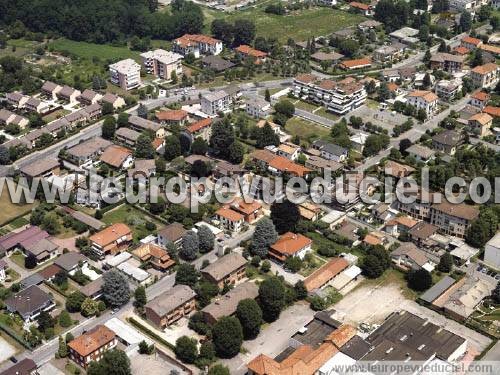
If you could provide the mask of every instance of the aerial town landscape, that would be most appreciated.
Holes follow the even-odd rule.
[[[169,375],[192,374],[224,375],[449,374],[500,374],[500,149],[500,0],[491,0],[133,0],[0,0],[0,375],[123,375],[134,374]],[[241,187],[232,191],[231,180]]]

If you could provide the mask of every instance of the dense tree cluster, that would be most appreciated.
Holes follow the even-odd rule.
[[[256,31],[255,25],[252,21],[244,19],[238,19],[231,23],[222,19],[215,19],[211,25],[211,31],[215,38],[222,40],[225,45],[238,47],[237,46],[244,44],[251,45],[255,37]]]
[[[148,37],[166,39],[172,39],[187,33],[198,33],[202,30],[204,18],[200,7],[192,2],[181,0],[173,0],[170,12],[155,12],[157,4],[155,0],[95,0],[91,1],[77,0],[35,0],[27,2],[23,0],[0,0],[0,24],[8,25],[16,20],[33,32],[52,32],[74,40],[102,43],[123,40],[132,35],[141,38]]]

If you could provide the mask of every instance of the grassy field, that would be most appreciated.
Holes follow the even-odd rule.
[[[60,38],[50,43],[48,48],[53,48],[54,50],[59,52],[66,51],[79,57],[90,59],[94,57],[98,57],[105,60],[119,58],[119,59],[132,58],[139,60],[139,52],[130,50],[127,46],[114,46],[75,41],[69,40],[64,38]]]
[[[153,222],[157,228],[164,225],[161,222],[154,220],[139,210],[132,206],[124,204],[104,214],[102,221],[107,224],[125,223],[132,229],[134,242],[137,242],[155,231],[149,231],[145,226],[147,221]]]
[[[286,123],[285,130],[288,133],[292,135],[292,137],[296,136],[300,137],[301,141],[311,142],[316,139],[321,138],[325,138],[329,136],[330,132],[328,128],[321,126],[306,120],[298,117],[293,117]]]
[[[212,10],[204,9],[206,30],[204,31],[209,33],[211,21],[217,18],[223,18],[229,21],[233,21],[236,19],[246,19],[254,21],[256,26],[258,36],[269,37],[276,37],[282,42],[286,42],[288,38],[292,38],[296,41],[303,41],[310,37],[326,35],[346,27],[356,25],[367,18],[360,15],[352,14],[344,11],[321,7],[301,10],[293,12],[286,16],[282,16],[265,13],[263,6],[231,14],[227,14]]]
[[[1,206],[0,215],[0,226],[10,221],[23,214],[29,213],[39,203],[27,204],[15,204],[11,202],[7,188],[5,185],[0,198],[0,208]]]

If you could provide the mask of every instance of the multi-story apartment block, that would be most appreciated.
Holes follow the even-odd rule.
[[[462,84],[460,80],[441,80],[436,84],[435,88],[435,92],[439,98],[441,98],[444,100],[452,100],[457,94],[461,93],[462,88]]]
[[[129,58],[110,65],[109,68],[111,82],[124,90],[131,90],[140,86],[141,82],[140,72],[141,68],[139,64],[132,59]]]
[[[479,209],[476,207],[464,204],[453,204],[444,200],[442,203],[432,205],[430,212],[430,220],[431,224],[439,228],[439,231],[445,234],[455,236],[461,238],[465,236],[466,231],[474,220],[479,216]]]
[[[86,333],[68,343],[68,346],[70,357],[75,363],[86,369],[91,362],[95,361],[97,362],[102,359],[104,352],[113,349],[117,344],[117,340],[115,332],[103,325],[98,325]]]
[[[483,65],[477,66],[470,71],[470,76],[475,87],[484,88],[493,88],[497,84],[499,80],[499,76],[500,68],[496,63],[488,63]]]
[[[191,53],[197,58],[201,55],[217,55],[221,53],[223,49],[222,41],[216,39],[209,36],[197,34],[186,34],[181,37],[175,40],[172,47],[173,51],[185,56]]]
[[[423,220],[429,220],[431,215],[430,214],[431,206],[433,205],[435,197],[432,193],[419,189],[419,191],[413,194],[405,194],[408,195],[414,195],[414,199],[407,202],[405,201],[397,200],[397,205],[398,210],[416,219]]]
[[[311,74],[303,74],[295,77],[294,81],[293,92],[295,96],[318,103],[326,107],[326,109],[339,115],[343,115],[362,105],[365,101],[367,96],[364,86],[353,78],[346,78],[340,81],[335,81],[327,79],[323,80],[316,76]]]
[[[210,116],[216,116],[218,112],[224,112],[228,110],[231,103],[230,97],[225,91],[222,90],[211,93],[205,94],[201,96],[201,111]]]
[[[486,113],[480,113],[476,114],[469,118],[468,125],[469,131],[475,134],[480,137],[484,137],[491,134],[491,129],[493,122],[493,117]]]
[[[247,260],[238,253],[233,252],[218,259],[218,260],[204,268],[201,272],[202,276],[209,282],[217,285],[221,290],[225,284],[229,284],[234,285],[245,278],[245,272]]]
[[[430,91],[422,90],[415,90],[407,95],[407,103],[413,106],[418,110],[423,108],[427,114],[427,116],[435,112],[437,108],[438,104],[438,96]]]
[[[431,58],[430,63],[432,69],[440,69],[452,73],[458,72],[462,71],[463,67],[464,60],[464,56],[455,55],[447,53],[440,52],[435,54]]]
[[[145,309],[146,318],[162,330],[169,326],[178,320],[195,310],[196,305],[195,300],[196,294],[189,286],[183,285],[177,285],[166,291],[146,304]]]
[[[173,71],[177,75],[182,74],[182,60],[183,56],[177,53],[163,50],[164,49],[155,49],[157,50],[145,52],[141,54],[142,61],[142,65],[146,73],[154,75],[160,78],[168,80],[171,79]]]

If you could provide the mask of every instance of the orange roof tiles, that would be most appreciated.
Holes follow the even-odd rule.
[[[104,247],[109,244],[118,240],[123,237],[131,234],[131,230],[126,224],[120,223],[116,223],[89,237],[89,241],[93,242],[102,247]]]
[[[334,258],[325,264],[315,271],[304,280],[304,284],[307,290],[310,291],[320,288],[349,266],[349,263],[343,258]]]
[[[241,214],[229,208],[225,207],[223,207],[216,211],[216,215],[223,217],[228,220],[233,222],[242,221],[244,220],[244,216]]]
[[[239,47],[235,48],[235,51],[245,55],[250,56],[257,58],[265,58],[267,55],[267,53],[255,49],[247,45],[240,45]]]
[[[207,44],[214,45],[221,42],[220,40],[213,38],[212,37],[200,34],[186,34],[176,39],[175,42],[180,45],[186,46],[190,45],[194,43],[203,43]]]
[[[490,99],[490,95],[487,93],[483,91],[476,91],[472,96],[472,98],[481,101],[487,101]]]
[[[381,245],[383,244],[382,240],[378,237],[370,233],[371,234],[367,234],[363,240],[366,244],[375,246],[377,245]]]
[[[182,110],[169,110],[167,111],[161,111],[156,113],[155,116],[159,121],[180,121],[185,119],[188,117],[188,113],[186,111]]]
[[[353,68],[362,67],[366,66],[371,65],[371,60],[368,58],[363,58],[359,59],[349,60],[342,62],[341,66],[351,69]]]
[[[478,113],[469,118],[469,121],[475,121],[482,125],[483,125],[487,124],[493,120],[493,119],[489,114],[485,113]]]
[[[316,75],[310,74],[300,74],[296,76],[295,79],[296,80],[303,83],[310,83],[314,82],[318,80],[318,78]]]
[[[157,149],[163,144],[164,140],[160,138],[155,138],[151,143],[155,150]]]
[[[399,89],[399,87],[396,83],[392,82],[391,82],[387,84],[387,89],[388,87],[389,91],[393,92]]]
[[[437,95],[430,91],[424,90],[416,90],[408,94],[409,97],[419,97],[423,98],[426,102],[431,102],[437,100],[439,100],[438,99]]]
[[[120,168],[127,158],[132,155],[132,151],[124,147],[116,145],[112,145],[108,147],[101,155],[99,160],[103,162],[116,168]]]
[[[483,75],[490,73],[500,68],[498,66],[496,63],[488,63],[483,65],[477,66],[471,70],[473,72],[478,74]]]
[[[483,44],[478,47],[482,50],[493,54],[496,55],[500,54],[500,47],[492,45],[484,44]]]
[[[367,4],[362,3],[358,2],[350,2],[349,4],[350,6],[358,9],[365,10],[365,11],[370,9],[370,6]]]
[[[76,352],[83,357],[85,357],[94,352],[98,350],[102,347],[110,342],[116,337],[115,333],[104,325],[99,325],[90,331],[69,342],[68,346]]]
[[[187,126],[186,129],[188,132],[192,134],[204,128],[211,126],[212,122],[213,121],[209,118],[205,119],[203,119]]]
[[[246,215],[249,215],[262,208],[261,204],[254,200],[251,202],[247,203],[244,199],[238,198],[231,203],[231,205],[232,209],[240,212]]]
[[[463,46],[459,46],[455,48],[454,47],[453,52],[455,52],[459,55],[467,55],[469,53],[469,49]]]
[[[414,226],[418,223],[417,221],[407,216],[398,216],[388,222],[387,221],[387,225],[400,225],[404,226],[408,228],[412,228]]]
[[[305,248],[312,244],[312,240],[307,237],[301,234],[296,234],[291,232],[287,232],[279,237],[279,238],[274,244],[270,246],[272,250],[276,251],[277,253],[282,254],[288,256],[293,256],[300,251]]]
[[[486,106],[483,110],[483,112],[488,114],[493,117],[500,117],[500,107],[488,106]]]
[[[285,157],[280,156],[276,156],[269,162],[269,166],[279,171],[289,173],[297,176],[302,177],[306,175],[311,172],[311,170],[299,164],[295,163],[291,161]]]
[[[469,44],[473,44],[473,45],[477,46],[483,42],[479,39],[468,36],[464,36],[466,37],[462,38],[462,42]]]
[[[350,340],[356,335],[357,329],[353,326],[348,324],[344,324],[330,334],[326,339],[332,342],[337,348],[341,348]]]

